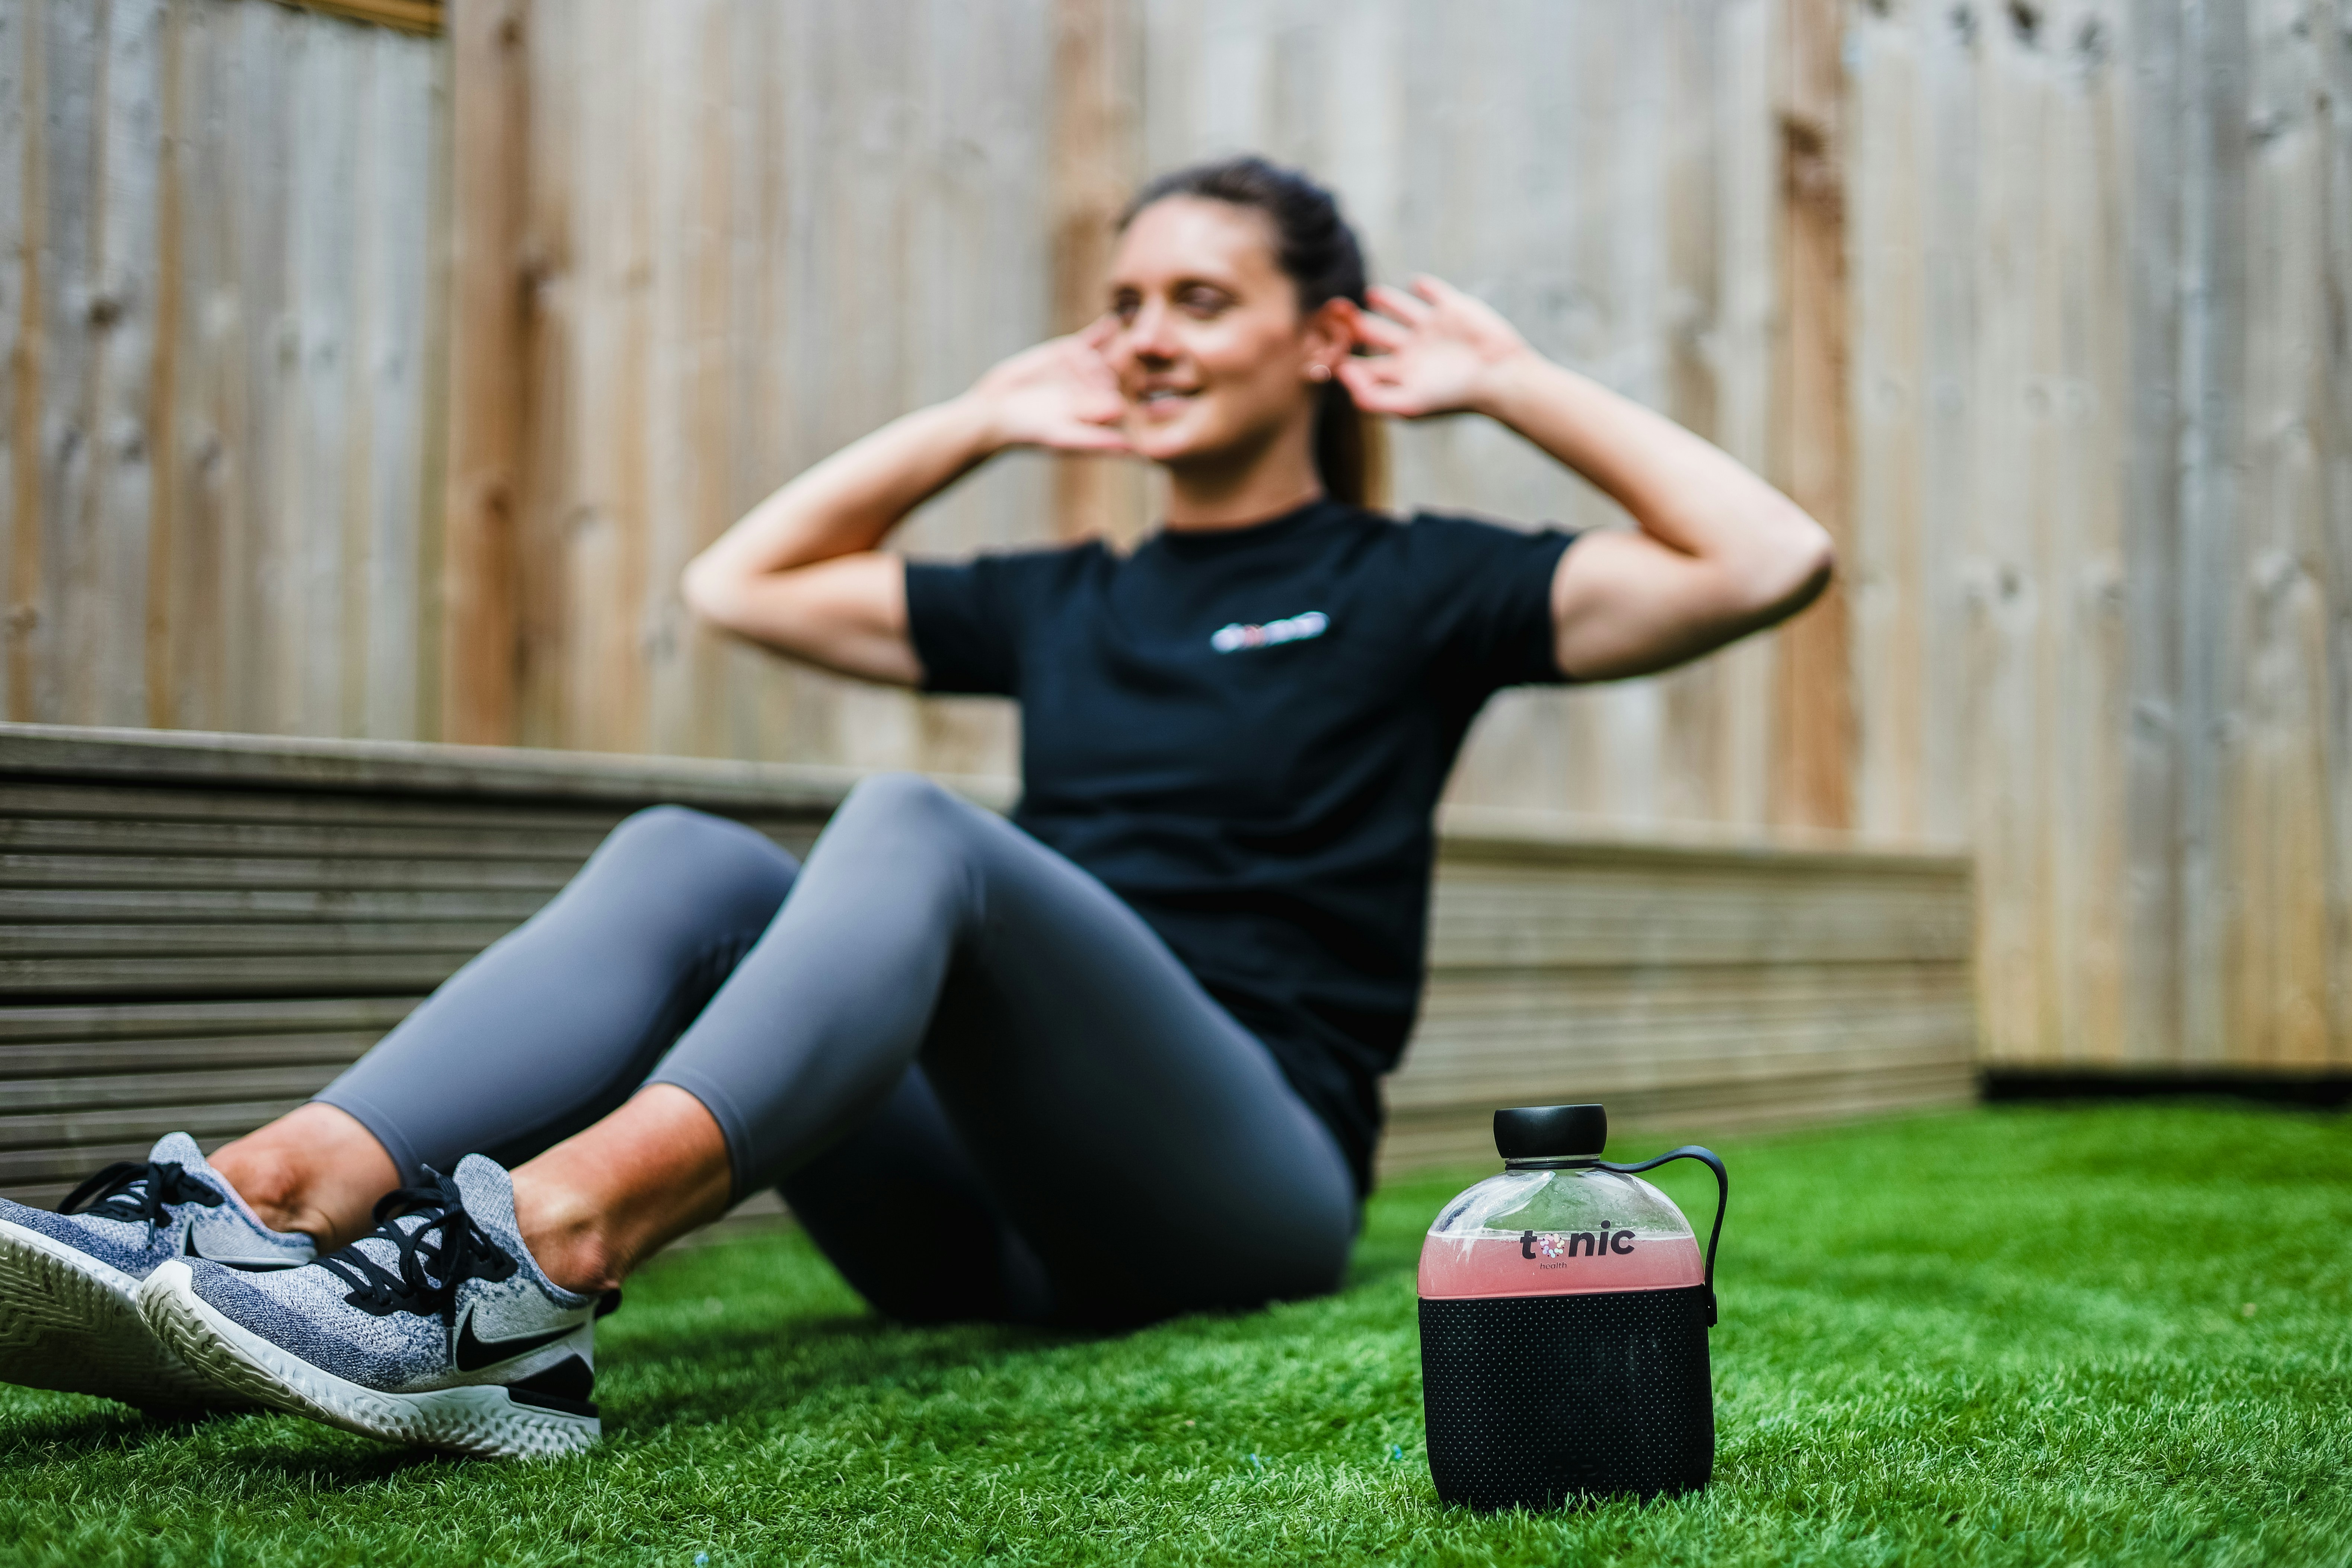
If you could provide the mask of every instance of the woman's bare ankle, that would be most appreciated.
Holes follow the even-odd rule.
[[[609,1289],[669,1240],[723,1214],[731,1193],[731,1173],[724,1134],[698,1100],[675,1086],[656,1083],[642,1089],[614,1113],[512,1171],[518,1226],[535,1259],[552,1282],[583,1292]]]
[[[527,1167],[513,1173],[517,1226],[533,1259],[550,1280],[563,1289],[583,1294],[597,1294],[616,1288],[635,1260],[623,1256],[594,1206],[563,1185],[535,1178]]]
[[[314,1101],[218,1150],[209,1163],[265,1224],[275,1229],[310,1234],[323,1251],[344,1244],[367,1231],[376,1199],[398,1185],[398,1169],[380,1142],[358,1120],[333,1107]]]

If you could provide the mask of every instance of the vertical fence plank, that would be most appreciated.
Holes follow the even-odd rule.
[[[1843,551],[1850,544],[1845,203],[1846,147],[1842,0],[1783,0],[1780,125],[1783,247],[1780,275],[1784,320],[1777,411],[1781,424],[1776,468],[1789,495],[1824,525]],[[1780,821],[1841,829],[1852,822],[1853,739],[1846,588],[1837,584],[1780,635],[1774,811]]]
[[[1847,47],[1852,74],[1853,129],[1849,174],[1853,359],[1847,387],[1854,434],[1853,550],[1843,564],[1852,614],[1855,764],[1854,825],[1888,837],[1918,837],[1924,832],[1923,777],[1927,621],[1919,505],[1925,342],[1923,206],[1948,196],[1924,180],[1922,141],[1934,136],[1921,79],[1918,29],[1913,18],[1864,10],[1855,18]]]
[[[38,44],[39,0],[0,0],[0,711],[11,719],[26,718],[32,652],[23,620],[26,607],[21,554],[37,536],[38,479],[39,336],[37,327],[42,201],[35,164],[40,137],[41,79]]]
[[[2327,839],[2326,844],[2328,1061],[2336,1068],[2352,1065],[2352,10],[2338,0],[2332,11],[2322,7],[2314,14],[2322,83],[2315,114],[2324,143],[2320,201],[2324,216],[2319,289],[2326,318],[2313,370],[2315,464],[2323,489],[2318,559],[2327,604],[2326,659],[2327,688],[2322,738],[2326,783]]]
[[[2130,12],[2123,62],[2131,100],[2126,294],[2131,318],[2130,455],[2121,482],[2126,504],[2125,545],[2130,713],[2122,810],[2126,836],[2125,1007],[2121,1025],[2126,1059],[2145,1063],[2179,1058],[2183,980],[2178,827],[2183,659],[2176,611],[2181,595],[2180,462],[2184,429],[2182,338],[2183,157],[2188,142],[2179,106],[2187,83],[2179,10],[2157,5]]]
[[[94,450],[86,513],[73,525],[86,551],[66,589],[64,656],[69,667],[64,711],[100,723],[136,725],[148,717],[144,692],[149,538],[155,496],[152,384],[155,365],[159,302],[168,284],[159,265],[158,187],[165,22],[163,0],[109,0],[100,100],[95,106],[89,322],[91,378],[88,436]]]
[[[2242,881],[2231,820],[2242,738],[2230,708],[2240,681],[2238,594],[2243,579],[2239,477],[2242,463],[2245,202],[2247,40],[2243,0],[2215,0],[2189,11],[2183,36],[2183,365],[2180,381],[2188,424],[2182,447],[2180,595],[2176,612],[2183,655],[2179,821],[2175,830],[2181,864],[2182,1060],[2207,1064],[2229,1059],[2237,980],[2230,967],[2243,921]]]
[[[1143,77],[1137,37],[1140,24],[1136,0],[1053,0],[1052,117],[1048,138],[1053,331],[1075,331],[1101,315],[1117,216],[1145,174],[1138,118]],[[1127,460],[1065,455],[1055,463],[1054,500],[1055,531],[1066,539],[1098,534],[1131,541],[1143,531],[1146,499],[1140,466]]]
[[[110,7],[102,5],[43,5],[34,47],[39,51],[35,171],[39,191],[27,198],[40,212],[44,254],[36,291],[39,396],[33,454],[38,475],[16,542],[14,620],[27,656],[20,697],[22,716],[57,721],[69,717],[75,628],[68,602],[89,577],[89,558],[100,546],[88,534],[97,476],[96,417],[101,388],[92,341],[109,312],[97,252],[104,92],[103,55]]]
[[[449,14],[451,167],[449,372],[447,384],[448,467],[443,510],[443,734],[467,743],[502,743],[518,739],[517,518],[526,385],[528,279],[521,268],[521,227],[526,216],[530,112],[525,31],[538,23],[525,0],[458,0]]]
[[[2343,39],[2326,40],[2317,8],[2291,0],[2255,0],[2248,8],[2248,164],[2246,175],[2245,425],[2246,623],[2242,800],[2238,807],[2247,878],[2245,921],[2231,963],[2244,977],[2231,1040],[2236,1053],[2253,1061],[2307,1068],[2326,1063],[2329,1051],[2326,724],[2328,582],[2325,561],[2325,477],[2315,421],[2326,337],[2325,79],[2321,50],[2343,51]]]

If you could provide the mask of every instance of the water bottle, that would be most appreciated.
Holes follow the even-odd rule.
[[[1695,1144],[1631,1166],[1603,1163],[1608,1121],[1600,1104],[1506,1109],[1495,1112],[1495,1140],[1507,1167],[1446,1204],[1425,1237],[1418,1284],[1428,1459],[1440,1500],[1483,1509],[1553,1507],[1581,1497],[1675,1494],[1706,1486],[1715,1446],[1707,1332],[1715,1321],[1714,1257],[1727,1196],[1727,1175],[1718,1156]],[[1704,1259],[1683,1213],[1637,1173],[1685,1157],[1705,1163],[1717,1175],[1720,1198]]]

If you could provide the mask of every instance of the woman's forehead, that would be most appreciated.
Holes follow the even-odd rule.
[[[1256,209],[1209,198],[1176,195],[1158,200],[1137,214],[1121,235],[1112,263],[1112,287],[1146,287],[1183,278],[1231,282],[1243,288],[1280,279],[1270,220]]]

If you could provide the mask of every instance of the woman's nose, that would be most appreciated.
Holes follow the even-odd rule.
[[[1129,325],[1126,334],[1129,349],[1139,359],[1161,362],[1173,358],[1178,351],[1171,330],[1171,314],[1162,303],[1149,300],[1141,305]]]

